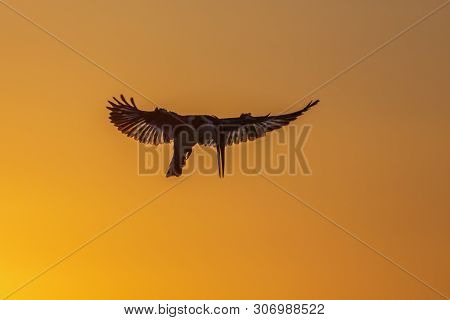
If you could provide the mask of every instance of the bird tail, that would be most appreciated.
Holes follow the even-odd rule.
[[[175,157],[173,157],[170,163],[168,170],[166,174],[166,177],[169,177],[174,176],[179,177],[182,173],[182,168],[180,164],[179,166],[179,161],[176,160]]]
[[[192,152],[192,148],[188,148],[184,150],[182,151],[184,152],[177,153],[179,152],[174,152],[174,154],[170,163],[166,176],[167,177],[175,176],[178,177],[182,174],[183,167],[185,166],[187,160],[191,154]]]

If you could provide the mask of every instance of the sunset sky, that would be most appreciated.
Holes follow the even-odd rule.
[[[294,107],[300,108],[313,98],[322,102],[291,125],[313,125],[304,150],[313,174],[309,175],[246,176],[238,172],[223,179],[194,172],[186,178],[164,178],[165,168],[156,176],[137,175],[137,143],[118,132],[109,122],[105,100],[122,93],[133,97],[144,110],[152,110],[156,104],[183,114],[214,114],[220,117],[232,117],[248,111],[256,115],[277,114],[445,2],[441,0],[343,1],[261,1],[42,1],[6,0],[9,5],[78,52],[71,50],[6,6],[0,4],[1,73],[1,96],[0,289],[2,298],[119,220],[149,202],[154,201],[8,298],[13,299],[439,299],[450,296],[450,147],[450,5],[444,8]],[[284,152],[277,145],[272,152]],[[375,253],[355,237],[380,253]]]

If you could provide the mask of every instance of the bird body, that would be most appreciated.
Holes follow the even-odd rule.
[[[225,155],[225,147],[242,142],[251,141],[264,136],[268,132],[278,129],[294,120],[320,101],[318,100],[312,101],[301,110],[287,114],[275,116],[270,115],[254,117],[249,113],[244,113],[238,118],[220,118],[209,115],[181,115],[158,107],[151,111],[144,111],[137,108],[133,98],[128,102],[122,94],[120,100],[113,98],[114,102],[109,100],[110,120],[121,132],[145,144],[156,144],[173,142],[174,148],[174,153],[166,176],[180,176],[188,158],[192,152],[192,148],[197,144],[207,146],[216,147],[217,153],[218,172],[220,177],[224,177]]]

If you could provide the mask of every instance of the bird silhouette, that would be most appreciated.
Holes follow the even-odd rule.
[[[225,147],[242,142],[251,141],[264,136],[268,132],[278,129],[290,123],[319,102],[319,100],[311,101],[302,109],[292,113],[274,116],[267,115],[254,117],[249,113],[243,113],[240,117],[232,118],[220,118],[209,115],[181,115],[157,107],[152,111],[139,110],[132,97],[129,103],[122,94],[119,100],[113,97],[114,101],[109,101],[110,120],[121,132],[145,144],[157,145],[161,143],[169,143],[173,141],[174,151],[172,159],[165,177],[180,176],[188,158],[192,152],[192,148],[197,144],[205,146],[217,147],[217,161],[219,177],[224,177],[225,159]]]

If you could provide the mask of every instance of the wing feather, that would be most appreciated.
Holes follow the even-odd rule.
[[[243,115],[238,118],[231,118],[221,119],[221,126],[220,130],[225,136],[225,143],[228,145],[237,144],[240,142],[252,141],[256,139],[264,136],[269,132],[279,129],[284,126],[295,120],[305,112],[318,103],[319,100],[309,102],[303,109],[292,113],[275,116],[270,116],[270,115],[259,117],[254,117],[250,115]]]
[[[184,122],[181,116],[176,113],[157,108],[153,111],[145,111],[138,109],[138,108],[133,98],[130,99],[131,105],[122,94],[120,96],[120,100],[113,96],[113,100],[108,100],[110,105],[106,108],[110,110],[110,120],[122,133],[143,143],[151,143],[155,144],[164,143],[169,143],[173,138],[174,127]]]

